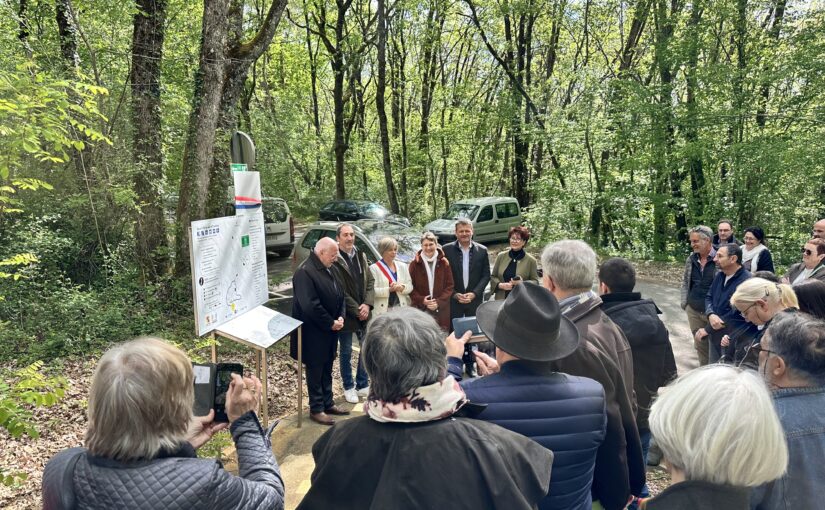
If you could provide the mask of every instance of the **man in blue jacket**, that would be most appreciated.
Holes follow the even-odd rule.
[[[723,361],[729,363],[735,363],[741,359],[758,331],[756,326],[746,321],[743,316],[730,302],[730,298],[740,284],[751,277],[751,273],[744,269],[741,264],[742,254],[741,247],[732,243],[719,246],[714,261],[719,269],[712,282],[705,301],[705,312],[709,323],[696,331],[695,338],[698,342],[709,336],[709,362]]]
[[[505,300],[487,302],[478,307],[477,316],[479,327],[496,346],[496,360],[482,366],[484,372],[489,366],[498,373],[462,382],[462,387],[471,402],[486,405],[486,409],[476,418],[494,423],[531,438],[555,453],[550,492],[539,504],[540,509],[590,510],[592,504],[591,489],[597,457],[615,464],[615,473],[626,478],[624,462],[619,454],[625,445],[604,442],[607,419],[603,386],[592,379],[554,372],[549,362],[567,357],[577,349],[580,341],[577,327],[562,314],[556,298],[545,288],[529,282],[515,287]],[[461,376],[461,356],[466,338],[458,339],[451,335],[448,340],[448,352],[451,374]],[[623,508],[626,503],[626,492],[619,494],[596,494],[606,501],[616,500],[616,504],[607,507]]]

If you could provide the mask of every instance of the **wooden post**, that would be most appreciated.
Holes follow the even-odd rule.
[[[213,364],[218,362],[217,361],[216,340],[216,336],[214,331],[212,331],[208,334],[210,335],[211,345],[211,360]]]
[[[302,350],[302,326],[299,326],[298,331],[297,354],[298,354],[296,362],[297,364],[298,390],[298,409],[297,428],[301,428],[302,422]]]
[[[261,403],[263,407],[264,428],[268,427],[268,376],[267,358],[266,349],[260,349],[262,376],[262,383],[263,399]]]

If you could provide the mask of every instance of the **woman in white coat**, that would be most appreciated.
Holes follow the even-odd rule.
[[[379,241],[377,248],[382,258],[370,267],[374,281],[374,299],[372,317],[374,318],[384,313],[390,308],[396,306],[408,306],[410,302],[409,294],[414,290],[408,267],[405,263],[396,260],[398,244],[393,238],[385,237]]]

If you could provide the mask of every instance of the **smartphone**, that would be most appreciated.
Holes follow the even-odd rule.
[[[521,276],[517,275],[516,275],[511,279],[515,281],[520,281],[522,279]]]
[[[433,299],[432,295],[427,295],[425,298],[425,300],[431,300]]]
[[[231,374],[235,373],[239,375],[243,375],[243,365],[236,363],[220,363],[216,365],[215,388],[215,394],[213,406],[215,413],[214,422],[229,422],[226,412],[226,395],[232,380]]]
[[[467,330],[472,331],[472,336],[481,335],[481,331],[479,327],[475,316],[470,317],[456,318],[451,320],[456,338],[461,338]]]

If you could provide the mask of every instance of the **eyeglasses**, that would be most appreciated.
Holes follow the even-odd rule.
[[[757,355],[761,352],[765,352],[769,354],[769,355],[772,354],[776,355],[778,354],[774,351],[767,349],[763,348],[760,343],[756,343],[751,346],[749,350],[753,350]]]
[[[523,242],[524,240],[522,238],[518,237],[513,237],[508,240],[511,242]]]
[[[740,312],[740,314],[743,318],[747,318],[747,314],[750,309],[758,303],[759,302],[754,302],[744,310]]]
[[[814,253],[810,250],[805,248],[802,248],[801,252],[805,255],[808,256],[810,256]]]

